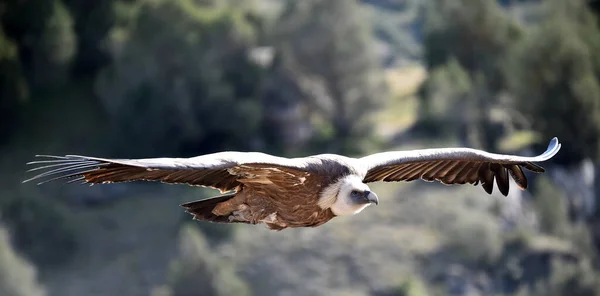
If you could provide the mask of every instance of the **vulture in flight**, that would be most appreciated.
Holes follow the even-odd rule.
[[[191,202],[181,205],[196,220],[227,223],[265,224],[268,228],[276,230],[298,227],[315,227],[323,224],[335,217],[357,214],[371,204],[379,204],[378,196],[369,189],[368,183],[380,181],[389,182],[421,180],[430,181],[439,181],[445,184],[480,184],[488,194],[492,193],[495,179],[499,191],[506,196],[509,190],[509,174],[520,189],[525,190],[528,184],[523,169],[538,173],[544,172],[544,168],[536,164],[552,158],[560,149],[561,145],[556,137],[551,140],[547,149],[543,154],[533,157],[496,154],[470,148],[448,148],[382,152],[359,158],[353,158],[332,154],[322,154],[299,158],[284,158],[257,152],[222,152],[187,158],[112,159],[71,155],[63,156],[37,156],[45,159],[27,163],[36,166],[29,171],[45,171],[25,181],[43,179],[39,184],[58,179],[69,179],[68,183],[79,182],[94,184],[142,180],[218,188],[223,195]]]

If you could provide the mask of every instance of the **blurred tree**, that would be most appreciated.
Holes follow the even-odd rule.
[[[456,137],[459,129],[472,121],[466,120],[474,115],[472,104],[468,104],[473,87],[471,79],[465,69],[458,63],[456,59],[452,59],[445,65],[434,68],[428,78],[421,87],[421,105],[419,111],[419,128],[438,137]]]
[[[202,4],[194,0],[166,1],[142,1],[137,18],[127,32],[117,35],[112,42],[116,50],[113,65],[103,70],[96,83],[96,89],[102,104],[124,135],[121,148],[136,142],[137,149],[126,153],[193,155],[227,149],[251,149],[253,144],[260,140],[259,123],[261,118],[260,91],[262,69],[247,59],[247,53],[255,37],[255,25],[249,21],[246,12],[237,7]]]
[[[48,19],[35,48],[36,52],[33,58],[34,83],[42,86],[63,84],[67,82],[69,75],[68,70],[72,59],[76,50],[76,36],[73,30],[73,21],[69,11],[61,1],[56,0],[53,2],[52,13]]]
[[[28,90],[27,83],[23,75],[21,64],[19,59],[18,46],[4,34],[2,27],[0,25],[0,145],[7,143],[9,139],[9,135],[13,130],[19,107],[28,99]]]
[[[133,2],[136,0],[97,0],[93,1],[79,0],[63,0],[74,16],[74,30],[77,36],[77,53],[73,65],[73,73],[74,77],[92,77],[103,67],[110,63],[110,55],[106,40],[110,31],[116,23],[116,6],[121,2]]]
[[[427,296],[431,294],[427,291],[427,286],[420,277],[415,276],[404,279],[399,287],[395,290],[394,296]]]
[[[586,261],[578,262],[571,262],[564,260],[556,259],[552,261],[552,271],[550,277],[546,280],[541,280],[537,282],[535,286],[529,289],[523,287],[517,295],[538,296],[560,296],[564,295],[581,296],[600,296],[600,278],[598,272],[593,269],[590,263]]]
[[[296,84],[303,93],[304,107],[308,112],[310,120],[317,127],[316,144],[321,140],[327,142],[325,150],[332,152],[354,153],[361,149],[361,143],[373,128],[370,116],[386,98],[387,94],[373,46],[373,38],[357,1],[311,1],[288,1],[285,9],[276,24],[275,42],[281,54],[282,66],[294,80]]]
[[[73,255],[77,248],[77,244],[74,231],[74,226],[70,222],[64,208],[59,204],[42,196],[29,196],[18,194],[14,196],[3,194],[0,204],[0,216],[2,220],[9,228],[13,234],[12,240],[17,248],[40,268],[51,267],[66,263]]]
[[[421,57],[421,23],[422,20],[420,12],[427,1],[411,0],[361,0],[360,2],[365,4],[363,10],[371,12],[369,20],[372,23],[374,34],[381,43],[378,49],[385,66],[394,66],[394,63],[403,62],[409,59],[419,60]]]
[[[572,244],[581,256],[589,259],[593,261],[598,257],[594,244],[593,229],[588,228],[584,221],[572,218],[569,207],[572,207],[572,200],[557,186],[553,184],[547,176],[541,176],[534,186],[535,196],[531,203],[535,211],[537,222],[540,232],[557,237],[563,240],[568,241]]]
[[[19,256],[11,246],[9,237],[7,232],[4,228],[0,226],[0,295],[11,296],[42,296],[47,294],[37,281],[37,276],[35,267]]]
[[[308,152],[310,150],[307,146],[311,141],[312,126],[306,117],[303,102],[305,102],[303,89],[300,88],[293,75],[287,72],[280,61],[279,56],[273,56],[274,61],[264,86],[262,102],[265,111],[263,121],[265,142],[273,149],[271,153],[286,155],[290,156]]]
[[[600,1],[598,0],[591,0],[587,2],[591,10],[596,16],[597,21],[598,21],[597,23],[600,27]]]
[[[37,42],[45,29],[47,21],[52,14],[54,5],[54,0],[25,1],[9,0],[3,2],[2,18],[1,18],[5,33],[8,38],[13,39],[18,51],[18,56],[22,64],[29,81],[31,81],[32,76],[31,72],[34,54],[36,50]]]
[[[452,1],[434,0],[429,2],[425,9],[424,38],[424,57],[428,70],[445,64],[453,58],[472,75],[481,71],[484,76],[492,93],[502,88],[504,84],[500,69],[503,62],[503,56],[506,51],[521,34],[519,28],[504,12],[495,0],[485,0],[472,3],[467,0]]]
[[[560,189],[555,186],[546,176],[540,176],[535,184],[536,194],[532,202],[535,209],[540,230],[544,233],[564,237],[572,230],[568,214],[568,198],[561,193]]]
[[[252,294],[249,286],[236,275],[234,266],[218,257],[212,253],[203,235],[199,232],[192,225],[188,225],[181,229],[179,244],[180,249],[178,258],[173,261],[168,275],[167,286],[168,293],[162,293],[172,296],[191,296],[200,294],[213,296],[238,295],[243,296]]]
[[[5,2],[4,12],[2,16],[2,22],[7,36],[16,42],[24,72],[29,82],[35,87],[43,87],[52,86],[57,83],[64,83],[68,76],[66,71],[75,52],[76,37],[73,31],[71,16],[61,0],[18,1],[10,0]]]
[[[464,116],[464,125],[477,128],[469,132],[466,142],[471,146],[495,151],[498,131],[494,129],[491,113],[492,109],[498,101],[497,97],[500,91],[504,89],[505,82],[501,66],[508,48],[513,44],[520,34],[519,28],[508,17],[495,0],[477,1],[473,3],[469,1],[442,1],[436,0],[428,2],[425,9],[424,38],[424,57],[428,70],[433,71],[440,67],[454,67],[446,71],[455,71],[456,66],[448,62],[455,60],[462,69],[466,72],[467,76],[461,80],[466,81],[472,86],[468,94],[464,94],[466,105],[474,106],[468,113],[472,116]],[[422,89],[421,93],[424,100],[428,100],[426,96],[440,93],[430,90]],[[429,81],[422,85],[426,88],[434,88],[440,81]],[[444,110],[443,113],[448,113],[452,110]],[[450,75],[446,79],[455,79]]]
[[[598,267],[593,263],[597,261],[597,251],[594,247],[590,228],[580,221],[570,221],[568,211],[568,197],[545,176],[540,176],[540,180],[535,183],[535,195],[531,203],[540,233],[531,233],[523,239],[524,244],[515,244],[516,240],[505,243],[505,263],[508,269],[514,269],[513,263],[520,262],[522,271],[513,274],[521,283],[518,295],[600,295],[600,274]],[[519,259],[510,264],[512,256]],[[505,283],[507,287],[512,286]],[[519,251],[522,247],[526,247]]]
[[[518,109],[531,120],[531,126],[547,139],[557,135],[563,142],[568,143],[554,159],[557,163],[568,164],[576,163],[586,157],[598,160],[600,156],[600,58],[596,53],[600,51],[600,32],[593,17],[582,1],[553,1],[548,2],[546,8],[547,17],[515,47],[510,56],[505,75],[509,81],[511,93],[516,97],[513,108]],[[543,149],[542,144],[537,149]]]

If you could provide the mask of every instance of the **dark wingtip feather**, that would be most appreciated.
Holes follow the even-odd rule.
[[[494,174],[491,169],[489,162],[486,166],[486,164],[480,166],[478,174],[479,174],[479,178],[482,184],[482,186],[489,195],[493,192]]]
[[[511,165],[509,166],[505,166],[508,171],[518,187],[522,190],[526,190],[528,186],[528,182],[527,179],[519,165]]]
[[[493,182],[482,182],[482,186],[484,189],[488,194],[492,194],[493,190]]]
[[[499,164],[494,164],[490,165],[490,167],[493,172],[494,173],[497,186],[502,195],[507,196],[509,191],[509,184],[508,173],[506,169],[502,166]]]
[[[526,162],[522,164],[523,167],[535,173],[544,173],[545,171],[546,170],[542,167],[531,162]]]

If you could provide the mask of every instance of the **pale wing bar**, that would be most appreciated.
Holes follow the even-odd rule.
[[[404,152],[387,152],[374,154],[360,159],[368,165],[368,171],[363,182],[385,181],[383,182],[410,181],[421,179],[428,181],[439,181],[445,184],[471,184],[476,185],[480,183],[488,194],[492,194],[494,179],[500,192],[506,196],[509,190],[509,175],[514,179],[518,187],[524,190],[528,185],[522,168],[538,173],[545,172],[542,167],[534,163],[548,160],[558,152],[561,146],[557,138],[552,138],[546,151],[541,155],[534,157],[526,157],[488,153],[480,150],[463,148],[427,149]]]

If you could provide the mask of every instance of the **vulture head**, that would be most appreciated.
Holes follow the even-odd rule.
[[[323,209],[329,207],[334,214],[338,216],[343,216],[354,215],[360,212],[369,205],[379,203],[378,196],[370,190],[369,186],[363,183],[360,177],[353,175],[348,175],[323,190],[319,204]]]

